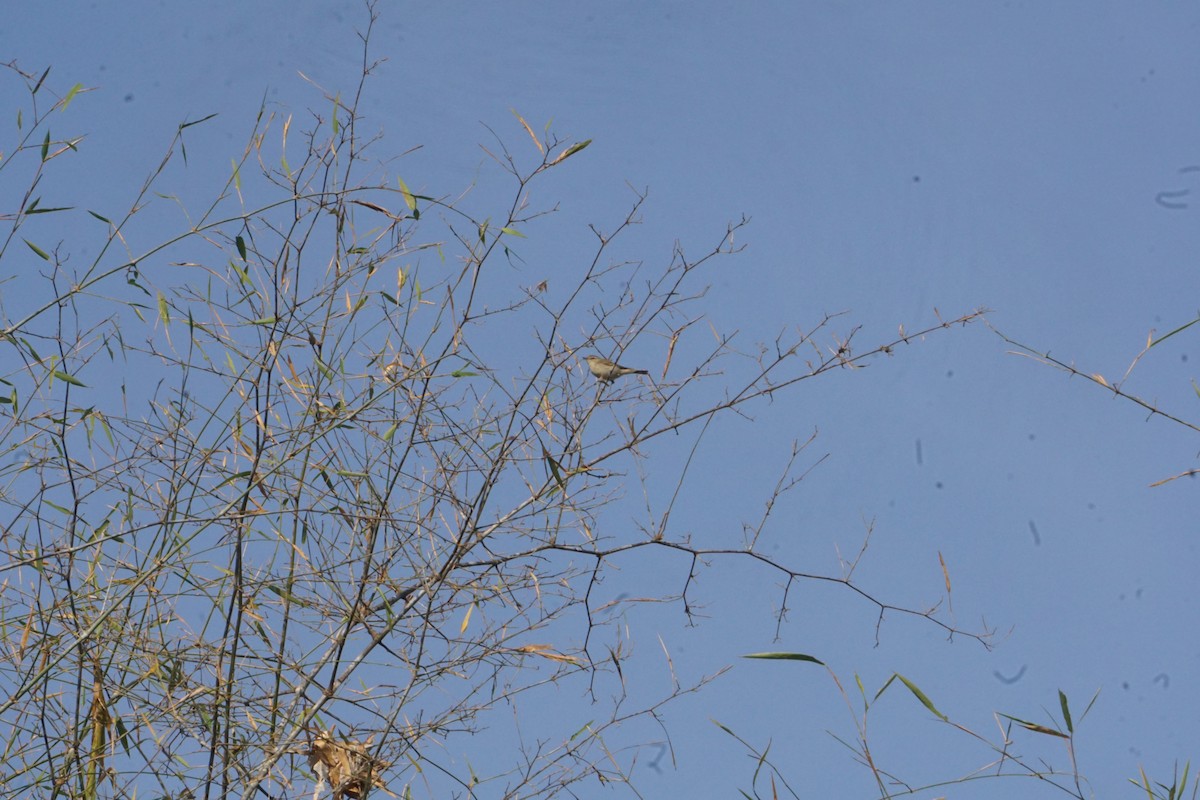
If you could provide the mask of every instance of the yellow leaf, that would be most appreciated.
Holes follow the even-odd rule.
[[[398,184],[404,200],[410,211],[415,211],[416,207],[416,201],[414,195],[409,190],[403,179],[397,177]]]
[[[941,552],[939,550],[938,554],[939,560],[943,574],[947,593],[951,593],[951,582],[946,564]]]
[[[526,121],[523,118],[515,109],[510,109],[511,112],[524,128],[529,135],[540,152],[544,154],[544,148],[542,144]]]
[[[474,606],[469,606],[461,624],[460,629],[460,634],[465,633],[466,629],[467,630]]]
[[[575,657],[559,653],[553,650],[550,645],[540,644],[531,644],[515,648],[515,651],[539,656],[554,661],[575,664],[580,663],[579,659]]]

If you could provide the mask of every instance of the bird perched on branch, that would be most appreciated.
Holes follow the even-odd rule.
[[[620,365],[606,358],[594,355],[587,355],[585,359],[592,375],[603,382],[610,382],[621,376],[632,374],[649,374],[648,370],[631,368]]]

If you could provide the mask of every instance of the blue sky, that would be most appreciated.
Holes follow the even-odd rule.
[[[736,330],[746,346],[846,310],[866,342],[936,323],[935,309],[950,317],[986,306],[992,325],[1019,340],[1111,380],[1122,374],[1154,329],[1161,334],[1196,317],[1196,254],[1200,252],[1200,10],[1186,3],[610,3],[602,7],[383,3],[372,52],[388,60],[369,85],[365,119],[397,154],[421,144],[395,168],[411,186],[442,193],[477,185],[472,201],[484,205],[499,177],[477,145],[492,140],[486,123],[515,149],[528,144],[509,110],[516,109],[536,128],[553,119],[553,131],[594,144],[541,188],[542,198],[562,205],[554,229],[579,239],[529,243],[522,280],[567,268],[549,262],[586,239],[586,224],[612,225],[629,209],[631,188],[648,189],[643,221],[622,252],[664,262],[675,240],[698,252],[714,243],[729,220],[753,218],[738,238],[748,249],[720,266],[704,308],[718,330]],[[1198,558],[1190,479],[1150,489],[1150,483],[1193,467],[1198,452],[1184,428],[1159,421],[1082,381],[1009,354],[1003,342],[981,325],[931,338],[856,373],[837,374],[758,410],[753,421],[726,419],[712,431],[688,486],[692,513],[677,522],[698,538],[740,535],[740,520],[759,507],[766,481],[782,466],[787,444],[821,431],[812,453],[831,454],[776,511],[772,546],[816,571],[836,571],[835,546],[853,553],[866,520],[875,520],[863,585],[902,604],[931,600],[941,579],[940,552],[954,579],[954,615],[1009,631],[991,653],[962,640],[947,644],[937,629],[889,616],[875,645],[874,613],[845,592],[803,585],[779,642],[773,642],[774,579],[728,561],[704,574],[708,618],[698,629],[682,626],[682,614],[655,609],[630,621],[642,652],[654,651],[660,634],[691,675],[735,666],[706,692],[668,714],[680,768],[647,772],[646,796],[728,796],[752,768],[708,720],[717,718],[761,745],[812,796],[868,796],[869,778],[825,731],[852,734],[829,679],[811,667],[739,660],[750,651],[796,649],[876,686],[894,670],[914,679],[950,715],[975,728],[994,731],[994,709],[1042,722],[1061,688],[1080,706],[1102,691],[1078,742],[1081,769],[1100,796],[1124,797],[1140,763],[1155,776],[1196,755]],[[178,194],[199,202],[226,178],[262,101],[300,113],[326,104],[298,72],[330,91],[353,89],[361,58],[354,32],[365,21],[359,2],[97,3],[53,10],[27,3],[0,20],[2,51],[31,72],[45,67],[66,87],[78,81],[98,90],[77,100],[70,125],[87,134],[88,172],[66,178],[76,206],[113,211],[129,203],[180,122],[220,114],[187,137],[189,168],[171,174]],[[942,753],[958,753],[916,705],[892,696],[873,719],[873,739],[899,763],[938,766]],[[1154,349],[1126,385],[1182,417],[1195,419],[1191,330]],[[978,796],[1011,796],[1011,784],[977,785]],[[655,367],[663,354],[648,347],[626,358]],[[19,100],[11,83],[5,87],[5,108]]]

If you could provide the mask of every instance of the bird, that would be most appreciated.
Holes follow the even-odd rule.
[[[604,357],[589,354],[585,359],[592,375],[601,381],[607,383],[612,381],[621,376],[632,374],[649,374],[649,370],[631,368],[620,365]]]

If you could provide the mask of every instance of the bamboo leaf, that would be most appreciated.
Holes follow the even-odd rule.
[[[68,92],[60,102],[61,110],[65,110],[74,98],[83,88],[83,83],[76,83]]]
[[[566,488],[566,482],[563,476],[560,464],[553,458],[547,449],[543,446],[542,450],[543,456],[550,470],[553,477],[561,490],[565,492]]]
[[[32,95],[36,95],[42,86],[48,75],[52,67],[47,67],[45,71],[44,71],[35,85],[31,93]]]
[[[944,721],[948,721],[948,717],[941,713],[919,687],[902,675],[898,673],[894,673],[885,683],[875,695],[874,699],[878,699],[891,684],[895,680],[900,680],[918,700],[932,713],[940,719]]]
[[[743,655],[742,658],[755,659],[778,660],[791,660],[808,662],[823,666],[826,665],[817,658],[806,654],[790,652],[762,652]]]
[[[383,207],[377,204],[368,201],[355,199],[350,201],[351,203],[365,207],[383,214],[391,219],[398,219]]]
[[[1197,318],[1149,342],[1146,347],[1147,350],[1155,346],[1174,335],[1181,332],[1194,325],[1200,322],[1200,317]]]
[[[1006,714],[1000,713],[1000,716],[1004,717],[1031,731],[1057,737],[1066,739],[1070,738],[1068,735],[1048,727]]]
[[[72,385],[86,388],[88,386],[73,376],[60,370],[53,370],[53,376]]]
[[[414,196],[410,191],[402,178],[397,177],[398,184],[405,203],[411,211],[416,211],[416,200]]]
[[[1066,727],[1069,732],[1073,733],[1073,724],[1069,708],[1068,700],[1065,694],[1060,689],[1058,693],[1060,705]]]
[[[569,147],[557,156],[550,164],[555,165],[561,162],[589,146],[593,139],[588,139]]]
[[[516,118],[524,128],[533,141],[540,153],[544,154],[545,150],[541,142],[534,133],[532,129],[519,113],[514,108],[510,108],[510,111]]]
[[[201,124],[218,116],[218,113],[212,113],[198,120],[190,122],[181,123],[178,128],[180,131],[192,126]]]
[[[49,261],[50,257],[48,254],[36,245],[25,238],[25,242],[32,251],[44,260]]]

